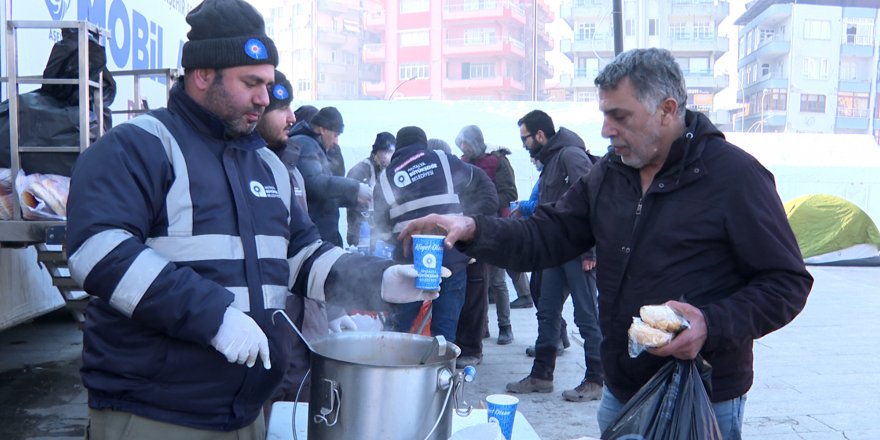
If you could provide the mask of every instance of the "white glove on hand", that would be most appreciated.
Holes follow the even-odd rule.
[[[224,314],[223,320],[216,335],[210,341],[211,345],[219,352],[224,355],[230,363],[246,364],[249,368],[254,366],[258,355],[262,360],[265,370],[271,369],[270,356],[267,337],[253,319],[241,311],[233,307],[228,307]]]
[[[381,296],[384,301],[391,303],[407,303],[427,300],[431,301],[435,299],[439,296],[439,292],[435,291],[428,291],[415,288],[415,279],[419,275],[413,264],[409,265],[395,265],[388,268],[384,271],[381,289]],[[444,278],[451,276],[451,271],[445,267],[441,268],[441,277]]]
[[[373,189],[368,185],[363,183],[359,183],[359,187],[357,199],[359,206],[365,207],[369,205],[372,200],[373,193]]]
[[[345,331],[357,331],[358,327],[352,318],[348,315],[343,315],[339,317],[330,321],[329,326],[331,333],[339,333]]]

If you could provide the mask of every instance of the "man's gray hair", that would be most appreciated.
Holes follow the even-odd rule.
[[[460,148],[462,143],[467,143],[473,150],[474,158],[482,156],[486,150],[486,146],[482,132],[476,125],[468,125],[461,129],[455,140],[455,144]]]
[[[678,116],[683,119],[687,100],[687,93],[683,74],[679,65],[672,54],[668,50],[660,48],[651,48],[647,49],[635,49],[621,53],[602,69],[594,81],[595,85],[601,90],[614,90],[624,78],[628,78],[636,91],[636,97],[646,108],[649,112],[654,113],[661,102],[668,98],[673,98],[678,104]]]

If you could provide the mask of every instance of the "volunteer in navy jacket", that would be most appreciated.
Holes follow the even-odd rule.
[[[266,439],[261,407],[283,375],[291,329],[275,311],[282,309],[290,292],[327,302],[345,302],[368,309],[381,309],[389,302],[408,302],[437,297],[435,293],[415,290],[413,267],[394,266],[377,258],[352,255],[321,241],[307,214],[294,202],[287,169],[253,129],[267,105],[277,57],[275,46],[265,33],[262,17],[243,0],[206,0],[186,16],[192,28],[181,54],[186,76],[172,88],[168,105],[115,127],[78,159],[70,187],[67,245],[72,276],[94,298],[87,307],[84,331],[82,378],[88,393],[90,421],[86,437],[92,439]]]
[[[427,135],[420,127],[402,127],[396,135],[397,147],[387,168],[379,175],[378,182],[374,189],[374,224],[380,234],[387,235],[395,247],[395,261],[405,261],[405,254],[411,262],[411,252],[406,252],[396,241],[397,235],[409,221],[431,213],[462,214],[464,204],[474,213],[488,214],[498,211],[498,200],[494,187],[487,178],[479,186],[472,167],[459,159],[440,151],[427,150]],[[443,335],[449,341],[454,342],[460,313],[465,299],[467,257],[456,250],[447,250],[443,256],[442,265],[451,271],[452,275],[441,283],[440,297],[433,303],[431,317],[431,335]],[[399,305],[395,328],[400,331],[408,330],[419,309],[420,303]]]

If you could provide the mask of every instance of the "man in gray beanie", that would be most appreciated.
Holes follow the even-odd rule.
[[[322,302],[340,303],[371,310],[384,310],[390,302],[410,302],[436,298],[436,293],[414,289],[415,270],[374,257],[352,255],[321,241],[317,230],[295,200],[287,170],[254,129],[267,109],[288,100],[290,91],[273,86],[278,54],[258,12],[243,0],[205,0],[186,16],[191,28],[181,57],[185,75],[171,90],[167,106],[116,126],[79,157],[71,181],[67,229],[70,274],[94,299],[88,303],[83,333],[82,382],[88,391],[89,423],[85,437],[94,440],[265,439],[266,429],[261,407],[279,383],[289,359],[287,347],[292,334],[280,313],[290,292]]]

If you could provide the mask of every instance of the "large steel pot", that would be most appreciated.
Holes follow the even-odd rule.
[[[451,435],[452,410],[466,415],[471,408],[458,408],[465,403],[461,399],[461,387],[469,377],[463,372],[455,373],[455,360],[460,353],[460,348],[442,339],[394,332],[342,332],[312,341],[311,383],[308,440],[417,440],[426,439],[447,440]]]

